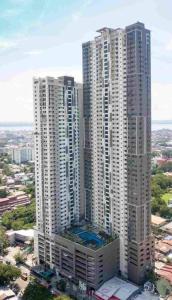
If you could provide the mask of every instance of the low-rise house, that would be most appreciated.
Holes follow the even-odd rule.
[[[7,177],[6,184],[9,186],[14,186],[15,182],[15,180],[11,177]]]
[[[155,244],[155,251],[159,251],[157,252],[161,253],[165,255],[168,255],[171,251],[172,250],[172,246],[168,244],[163,241],[156,241]]]
[[[161,166],[169,162],[172,162],[172,159],[170,158],[157,157],[156,160],[156,164],[159,166]]]
[[[0,288],[0,300],[5,300],[9,299],[12,300],[16,300],[18,299],[15,294],[11,289],[7,288]]]
[[[152,226],[159,227],[164,225],[168,222],[167,221],[166,219],[159,216],[153,215],[151,215],[151,222]]]
[[[13,245],[15,242],[24,243],[28,241],[29,241],[33,240],[34,236],[34,230],[32,229],[28,229],[26,230],[19,230],[15,231],[11,230],[6,232],[6,234],[8,238],[10,244]]]
[[[166,256],[163,254],[159,252],[155,251],[155,262],[159,261],[157,262],[162,261],[166,261]]]
[[[156,269],[155,271],[159,276],[164,278],[170,282],[172,285],[172,265],[168,264],[166,264],[160,269]]]
[[[161,229],[165,232],[169,234],[172,234],[172,222],[169,222],[169,223],[161,227]]]
[[[0,198],[0,216],[5,212],[14,209],[19,206],[26,205],[30,204],[30,200],[31,201],[29,197],[26,193],[22,192],[17,192],[19,193],[14,193],[14,195],[9,196],[5,198]]]

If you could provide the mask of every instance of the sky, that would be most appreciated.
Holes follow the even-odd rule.
[[[153,120],[172,120],[172,20],[171,16],[172,8],[172,0],[0,0],[0,122],[16,121],[21,122],[29,122],[33,120],[32,78],[39,76],[50,76],[71,75],[75,77],[76,81],[82,82],[82,62],[81,58],[82,52],[81,43],[91,40],[97,35],[96,30],[102,27],[123,28],[128,25],[139,21],[145,23],[146,27],[151,30],[152,38],[152,116]]]

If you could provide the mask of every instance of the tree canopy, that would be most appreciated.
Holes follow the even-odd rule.
[[[8,247],[8,240],[5,234],[5,230],[4,229],[1,225],[0,228],[0,255],[3,255],[4,254],[4,250]]]
[[[165,162],[164,164],[161,164],[163,165],[158,168],[163,172],[172,172],[172,162],[170,161]]]
[[[13,257],[15,258],[16,264],[21,263],[23,263],[25,259],[23,254],[21,252],[17,252],[19,253],[15,253],[17,254]]]
[[[63,294],[54,299],[55,300],[70,300],[72,299],[68,296]]]
[[[172,158],[172,150],[170,149],[165,149],[167,150],[163,150],[162,153],[163,157],[170,158]]]
[[[5,189],[1,189],[0,192],[0,198],[6,198],[8,195],[7,191]]]
[[[168,190],[172,188],[172,179],[163,174],[157,174],[153,176],[152,177],[151,183],[152,199],[152,213],[154,214],[158,213],[161,217],[171,218],[172,216],[172,209],[167,206],[167,202],[162,198],[163,194],[164,194],[169,191]]]
[[[29,284],[25,290],[23,295],[22,300],[53,300],[53,297],[47,288],[33,281],[34,282],[29,283]]]
[[[9,230],[10,229],[16,230],[33,228],[33,227],[35,224],[36,219],[36,215],[35,200],[32,200],[31,204],[26,206],[22,206],[17,208],[14,210],[9,212],[5,212],[2,216],[2,224],[5,228]]]
[[[32,199],[35,198],[35,185],[34,184],[31,184],[27,185],[27,186],[25,190],[25,191],[29,196],[30,194],[30,196]]]
[[[5,286],[3,285],[8,285],[10,282],[16,280],[21,274],[21,270],[16,267],[9,265],[5,265],[7,264],[0,263],[0,285]]]

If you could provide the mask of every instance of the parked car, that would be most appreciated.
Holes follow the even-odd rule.
[[[21,277],[24,281],[27,281],[28,277],[28,274],[27,273],[23,273],[22,272]]]

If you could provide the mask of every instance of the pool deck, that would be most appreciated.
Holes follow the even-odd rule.
[[[89,248],[96,249],[100,248],[113,241],[113,239],[112,237],[105,234],[103,237],[100,233],[102,232],[97,232],[97,229],[96,231],[92,228],[87,229],[86,227],[74,227],[62,234],[62,236],[73,241],[82,245]]]
[[[78,228],[75,230],[74,228],[73,232],[75,235],[82,239],[85,245],[89,244],[91,243],[96,245],[97,246],[102,246],[106,243],[105,242],[102,238],[102,237],[97,234],[97,233],[90,231],[80,228]]]

